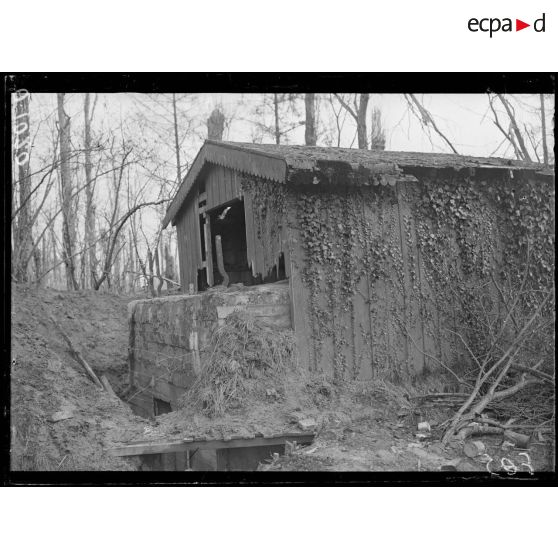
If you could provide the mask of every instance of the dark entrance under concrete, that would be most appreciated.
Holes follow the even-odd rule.
[[[295,433],[270,437],[256,436],[252,438],[239,438],[227,440],[213,440],[158,442],[130,444],[108,450],[112,455],[123,456],[140,456],[142,463],[141,470],[174,471],[247,471],[256,470],[259,463],[271,458],[274,453],[284,454],[286,442],[295,442],[300,445],[306,445],[311,444],[314,438],[314,434],[303,434]]]

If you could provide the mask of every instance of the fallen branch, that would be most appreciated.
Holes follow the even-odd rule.
[[[512,430],[512,428],[516,430],[534,430],[545,429],[540,425],[519,424],[513,423],[507,425],[500,423],[496,420],[482,417],[479,417],[474,420],[477,422],[485,424],[505,430]]]
[[[104,389],[103,385],[95,373],[88,364],[83,357],[77,348],[76,349],[69,337],[64,331],[61,326],[52,315],[45,310],[45,312],[67,344],[71,354],[76,361],[80,364],[90,378],[96,385],[102,389]]]
[[[484,366],[487,361],[486,359],[478,373],[475,386],[470,395],[454,416],[442,439],[444,445],[455,433],[459,426],[479,415],[490,403],[501,400],[510,396],[530,385],[543,383],[539,380],[526,380],[524,375],[519,383],[498,392],[494,391],[507,375],[514,362],[515,358],[525,341],[529,331],[536,318],[540,316],[544,306],[550,299],[552,293],[549,293],[534,312],[505,352],[485,373]],[[481,388],[500,366],[502,366],[500,373],[493,381],[488,391],[467,414],[465,414],[471,407],[479,395]],[[509,310],[501,330],[497,337],[501,335],[506,322],[517,301],[517,299]],[[537,363],[537,367],[543,362]]]
[[[534,367],[530,367],[519,364],[513,363],[510,368],[533,375],[549,383],[554,386],[555,384],[555,377],[545,373],[537,369],[542,363],[542,360]]]

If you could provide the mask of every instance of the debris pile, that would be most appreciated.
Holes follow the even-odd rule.
[[[183,406],[191,409],[195,409],[210,417],[221,416],[231,410],[243,408],[252,400],[283,400],[286,395],[286,385],[287,377],[296,374],[298,370],[293,332],[257,322],[253,317],[243,312],[234,312],[225,319],[224,324],[215,330],[210,341],[208,353],[205,358],[201,375],[182,399]]]

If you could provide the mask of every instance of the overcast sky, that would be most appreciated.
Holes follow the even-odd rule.
[[[417,97],[432,114],[438,125],[460,153],[467,155],[513,157],[513,152],[507,141],[502,143],[503,135],[494,125],[485,94],[417,94]],[[372,94],[369,107],[381,108],[383,125],[386,132],[386,149],[400,151],[449,152],[449,147],[433,132],[426,133],[418,119],[408,111],[407,103],[402,94]],[[228,117],[233,117],[224,139],[232,141],[252,141],[253,125],[248,122],[250,112],[261,100],[261,94],[198,94],[196,104],[191,107],[198,120],[197,134],[185,133],[183,145],[184,155],[190,159],[194,157],[199,148],[206,133],[205,120],[215,106],[221,105]],[[96,112],[96,119],[105,121],[106,126],[114,125],[114,121],[137,119],[142,110],[142,94],[100,94]],[[514,95],[518,121],[540,128],[539,95]],[[31,111],[32,126],[35,110],[39,109],[42,115],[56,111],[56,96],[52,94],[36,94],[32,96]],[[82,126],[83,94],[68,94],[66,104],[68,114],[75,116],[72,126]],[[546,99],[549,151],[553,148],[552,123],[551,116],[554,112],[553,97],[547,95]],[[342,146],[348,147],[355,136],[355,124],[348,118],[343,135]],[[289,134],[286,142],[294,144],[304,144],[304,127],[300,126]],[[170,114],[162,111],[161,126],[169,125]],[[320,118],[323,124],[329,116],[322,107]],[[503,108],[499,106],[502,122],[508,121]],[[301,119],[304,120],[304,107],[301,100],[299,106]],[[273,137],[264,137],[263,142],[273,143]],[[146,110],[145,114],[153,121],[154,115]]]

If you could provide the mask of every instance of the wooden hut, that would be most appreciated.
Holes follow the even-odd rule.
[[[526,232],[513,222],[512,215],[522,207],[533,207],[533,196],[554,197],[553,171],[536,164],[510,160],[453,155],[205,141],[166,214],[164,225],[171,223],[177,227],[181,285],[184,293],[200,292],[217,285],[240,283],[247,285],[288,279],[292,320],[302,365],[331,377],[357,379],[410,377],[439,367],[439,362],[451,364],[465,355],[455,334],[467,318],[464,301],[494,273],[508,271],[512,276],[521,256]],[[554,235],[554,215],[544,223],[544,234]]]

